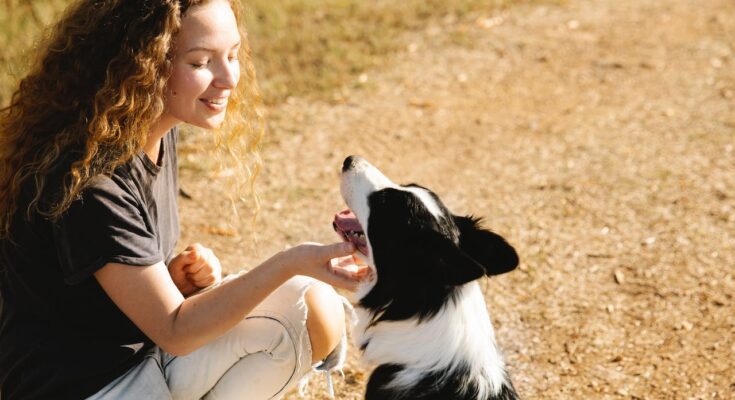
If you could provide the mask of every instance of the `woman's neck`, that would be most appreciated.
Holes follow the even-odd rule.
[[[161,142],[162,137],[179,122],[179,121],[171,117],[164,115],[153,125],[145,143],[142,149],[144,152],[153,163],[158,164]]]

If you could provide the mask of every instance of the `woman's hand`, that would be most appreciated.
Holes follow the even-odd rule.
[[[168,266],[168,270],[175,285],[184,296],[188,296],[200,289],[204,288],[221,281],[222,275],[222,269],[219,261],[211,249],[205,247],[198,243],[189,246],[181,253],[172,259]]]
[[[304,243],[288,249],[274,256],[279,264],[288,269],[295,275],[302,275],[309,276],[336,287],[354,291],[362,279],[366,276],[367,268],[358,266],[353,256],[355,249],[351,243],[342,242],[328,245],[313,243]]]

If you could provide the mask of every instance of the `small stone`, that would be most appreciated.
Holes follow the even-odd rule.
[[[679,322],[674,326],[674,330],[680,331],[681,330],[691,331],[694,327],[692,323],[688,321],[684,320]]]
[[[614,272],[614,278],[616,283],[620,285],[624,284],[625,278],[622,270],[618,269],[617,268]]]
[[[504,16],[496,16],[498,17],[484,18],[479,18],[476,20],[476,24],[480,27],[486,29],[490,29],[498,25],[502,24],[504,20]]]

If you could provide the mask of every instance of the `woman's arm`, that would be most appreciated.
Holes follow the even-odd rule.
[[[245,274],[214,289],[185,299],[173,282],[166,267],[162,262],[148,267],[138,267],[112,263],[106,265],[95,273],[96,279],[113,301],[149,338],[166,351],[174,355],[188,354],[229,330],[238,323],[272,292],[294,275],[308,275],[339,287],[354,290],[359,280],[359,276],[330,266],[331,259],[351,254],[355,249],[346,242],[331,245],[303,244],[279,253]]]

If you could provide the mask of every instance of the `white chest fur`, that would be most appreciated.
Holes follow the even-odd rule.
[[[406,368],[397,375],[389,385],[398,388],[409,388],[419,381],[423,375],[430,373],[452,372],[455,367],[468,366],[470,371],[466,379],[475,383],[480,389],[479,398],[498,391],[505,380],[504,363],[501,355],[496,345],[493,327],[489,318],[482,293],[477,282],[471,282],[462,286],[455,302],[451,301],[433,317],[419,322],[417,318],[400,321],[388,321],[369,326],[372,316],[368,310],[359,307],[355,308],[358,320],[353,332],[353,336],[357,346],[364,349],[363,359],[371,364],[402,364]]]

